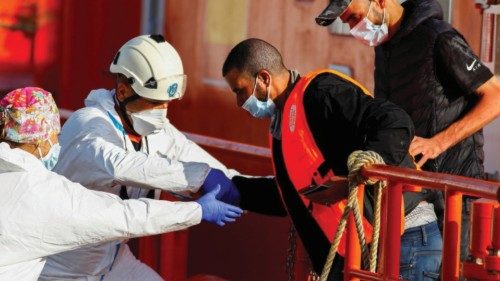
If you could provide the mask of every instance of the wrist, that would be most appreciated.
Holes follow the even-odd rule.
[[[445,137],[444,134],[438,134],[433,137],[435,145],[436,145],[439,151],[439,155],[440,154],[448,149],[450,145],[449,142],[450,138]]]

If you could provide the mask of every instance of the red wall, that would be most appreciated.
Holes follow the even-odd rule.
[[[62,5],[61,26],[61,68],[59,93],[64,97],[57,100],[59,106],[68,109],[77,109],[83,106],[83,100],[88,94],[90,90],[98,88],[112,88],[114,84],[113,77],[108,74],[109,66],[116,52],[121,45],[133,37],[139,35],[140,30],[141,0],[131,0],[125,1],[117,0],[95,1],[73,1],[64,0]]]
[[[16,88],[35,84],[51,91],[57,91],[58,87],[60,62],[58,54],[60,50],[59,40],[60,26],[59,21],[61,9],[61,0],[28,0],[24,1],[8,0],[1,0],[0,5],[0,93],[5,93]]]

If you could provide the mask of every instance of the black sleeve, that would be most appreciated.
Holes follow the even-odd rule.
[[[436,42],[436,60],[441,67],[445,69],[447,74],[450,75],[463,91],[464,93],[469,94],[475,92],[479,86],[480,86],[490,79],[493,75],[491,72],[480,60],[473,52],[463,37],[457,32],[453,30],[440,34]]]
[[[274,177],[270,178],[262,177],[249,178],[241,176],[236,176],[231,179],[238,189],[241,197],[240,203],[240,207],[245,210],[265,215],[278,216],[287,216],[287,213],[280,196],[276,182]]]
[[[387,165],[398,165],[407,166],[402,163],[404,159],[408,160],[408,152],[409,146],[414,136],[414,128],[412,120],[406,112],[391,102],[378,99],[373,99],[367,103],[363,119],[361,120],[360,129],[365,132],[366,139],[364,145],[364,150],[372,150],[380,154]]]
[[[356,85],[332,74],[317,76],[310,84],[307,91],[311,91],[304,99],[304,104],[312,131],[332,130],[330,145],[341,136],[341,140],[334,145],[343,148],[348,155],[355,149],[372,150],[380,154],[386,163],[390,165],[400,165],[407,156],[409,145],[414,135],[414,126],[409,116],[405,111],[389,101],[373,98],[367,95]],[[339,151],[337,155],[345,153]]]

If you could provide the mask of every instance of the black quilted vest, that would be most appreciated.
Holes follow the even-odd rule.
[[[439,34],[446,32],[455,32],[460,36],[450,25],[442,20],[442,9],[435,0],[408,0],[403,5],[405,9],[404,18],[398,31],[388,42],[375,48],[375,96],[379,98],[386,98],[406,110],[414,122],[416,135],[429,138],[446,128],[459,119],[474,106],[477,101],[477,95],[465,93],[461,89],[451,77],[446,77],[446,65],[440,65],[434,54],[434,46]],[[483,162],[484,156],[483,147],[483,135],[481,130],[450,148],[434,160],[429,160],[424,166],[425,170],[473,177],[482,178],[484,173]]]

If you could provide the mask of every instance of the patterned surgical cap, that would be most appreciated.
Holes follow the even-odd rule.
[[[27,87],[11,91],[0,100],[0,139],[7,140],[18,143],[34,143],[49,139],[52,133],[60,133],[60,118],[58,109],[51,94],[43,89],[35,87]]]

